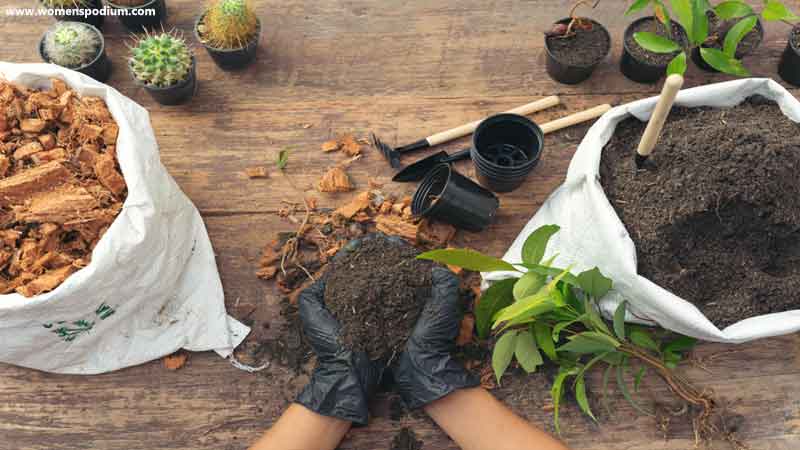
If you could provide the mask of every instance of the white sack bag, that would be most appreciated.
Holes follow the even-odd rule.
[[[657,101],[657,96],[613,108],[592,126],[578,148],[570,164],[565,182],[553,192],[515,240],[502,259],[512,263],[520,263],[523,244],[529,235],[542,225],[557,224],[562,228],[550,241],[545,258],[558,254],[554,264],[562,268],[574,263],[573,272],[578,273],[596,266],[615,283],[613,289],[600,303],[600,310],[609,318],[623,298],[629,302],[629,320],[645,323],[656,323],[667,329],[704,340],[729,343],[737,343],[800,331],[800,309],[748,318],[721,330],[712,323],[692,304],[637,274],[636,249],[626,229],[606,197],[599,180],[599,169],[602,150],[612,136],[618,123],[631,116],[647,122]],[[800,102],[779,84],[769,79],[743,79],[682,90],[675,104],[687,107],[733,107],[748,97],[758,94],[777,102],[784,114],[793,121],[800,123]],[[506,271],[483,275],[487,283],[514,275]]]
[[[158,147],[146,110],[114,89],[77,72],[48,64],[15,64],[0,62],[0,76],[11,82],[33,88],[51,89],[50,78],[61,78],[79,95],[103,97],[119,128],[117,152],[120,167],[128,188],[128,196],[119,215],[93,250],[91,263],[71,276],[53,291],[29,298],[16,294],[0,295],[0,362],[57,373],[96,374],[139,364],[167,355],[181,348],[193,351],[213,350],[225,358],[247,336],[248,328],[226,314],[222,287],[211,244],[199,212],[180,189],[160,161]]]

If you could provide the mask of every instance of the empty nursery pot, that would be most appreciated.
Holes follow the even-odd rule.
[[[183,104],[193,97],[197,90],[196,67],[196,60],[192,55],[192,63],[189,75],[186,80],[173,86],[163,87],[150,86],[143,83],[136,78],[131,70],[131,75],[137,84],[144,87],[146,91],[150,94],[152,98],[160,104],[169,106]]]
[[[105,82],[110,76],[112,70],[112,66],[110,60],[107,56],[105,49],[105,41],[101,32],[95,27],[87,23],[86,25],[90,27],[100,38],[100,47],[98,53],[92,61],[86,64],[76,68],[69,68],[89,76],[94,79],[100,82]],[[40,39],[39,51],[41,59],[48,63],[53,63],[45,50],[45,41],[47,33]]]
[[[477,128],[473,136],[473,143],[470,153],[472,160],[476,167],[477,176],[482,185],[495,192],[509,192],[520,186],[538,163],[541,155],[544,143],[544,134],[540,127],[524,116],[506,113],[492,116],[484,120]]]
[[[783,80],[795,86],[800,86],[800,26],[797,26],[790,32],[788,42],[779,65],[779,73]]]
[[[599,39],[592,39],[588,40],[587,45],[597,45],[598,52],[596,57],[585,62],[578,63],[568,61],[554,49],[550,39],[559,39],[557,38],[545,37],[546,64],[546,69],[549,76],[560,83],[569,84],[577,84],[588,79],[596,68],[607,56],[611,47],[611,37],[607,29],[601,24],[593,20],[589,19],[599,32]],[[571,18],[565,18],[555,23],[567,25],[571,22]]]
[[[216,48],[207,44],[204,38],[200,35],[199,28],[205,18],[206,14],[202,14],[197,20],[194,29],[196,39],[201,42],[216,64],[223,70],[235,70],[243,68],[249,64],[255,59],[260,40],[261,32],[261,21],[258,20],[258,27],[255,35],[244,47],[233,49]]]
[[[128,29],[132,31],[137,32],[158,27],[167,17],[167,10],[165,0],[151,0],[141,5],[135,6],[116,5],[113,1],[108,0],[109,7],[119,10],[117,16],[122,24]]]
[[[89,24],[99,29],[102,29],[105,17],[102,13],[103,8],[103,4],[101,0],[88,0],[86,7],[75,6],[71,8],[65,8],[63,14],[55,14],[54,16],[57,20],[64,21],[76,21]],[[90,11],[83,11],[85,10],[92,10]]]
[[[638,45],[633,38],[634,33],[641,31],[651,31],[654,23],[664,27],[654,16],[647,16],[634,21],[626,28],[623,40],[623,51],[620,63],[620,69],[627,78],[640,83],[655,83],[665,75],[668,64],[679,52],[672,54],[657,54],[649,52]],[[683,44],[687,43],[686,33],[682,26],[676,22],[672,21],[672,39]],[[643,54],[653,55],[649,61]]]
[[[499,201],[495,195],[468,178],[455,171],[448,163],[442,163],[436,167],[424,178],[413,197],[411,207],[414,215],[432,218],[448,223],[465,230],[476,232],[484,230],[493,220],[499,205]]]

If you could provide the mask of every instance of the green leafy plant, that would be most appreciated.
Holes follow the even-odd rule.
[[[251,4],[248,0],[216,0],[211,5],[198,29],[205,42],[212,47],[229,49],[244,47],[256,36],[259,24],[258,19]]]
[[[159,87],[169,87],[186,80],[189,76],[193,63],[192,54],[184,40],[173,31],[154,34],[146,33],[130,48],[131,54],[129,61],[130,68],[136,79],[148,86]]]
[[[739,76],[749,76],[750,73],[736,56],[736,52],[743,39],[757,27],[759,15],[753,8],[743,0],[727,0],[713,7],[708,0],[669,0],[673,15],[686,31],[690,49],[682,49],[679,43],[651,32],[638,32],[634,34],[635,41],[646,50],[656,53],[671,53],[681,51],[671,62],[667,69],[667,74],[683,74],[686,69],[687,51],[698,47],[702,59],[717,71]],[[760,17],[767,22],[780,20],[788,23],[800,19],[780,2],[775,0],[765,0]],[[629,8],[625,14],[641,11],[649,6],[653,8],[654,14],[667,29],[671,29],[671,15],[664,1],[660,0],[636,0]],[[710,30],[709,20],[707,14],[710,10],[721,21],[739,20],[726,31],[723,37],[714,30]],[[722,49],[714,48],[715,43]]]
[[[607,379],[614,373],[621,393],[639,412],[653,414],[636,402],[626,380],[631,370],[637,369],[633,384],[636,390],[647,372],[652,371],[659,375],[679,398],[699,409],[696,425],[700,432],[708,428],[715,401],[705,392],[697,388],[674,371],[686,351],[694,347],[695,339],[670,334],[660,329],[626,324],[627,303],[621,302],[610,325],[598,314],[597,301],[612,289],[613,283],[596,268],[574,275],[569,270],[552,266],[555,257],[543,261],[549,239],[560,229],[555,225],[546,225],[534,231],[522,246],[522,262],[513,264],[470,250],[448,249],[436,250],[421,254],[419,258],[480,272],[517,271],[521,277],[496,282],[482,295],[475,310],[477,334],[484,339],[494,334],[497,339],[493,350],[492,365],[499,383],[514,358],[523,370],[531,374],[548,359],[559,367],[551,392],[554,406],[554,425],[559,431],[559,412],[566,390],[573,390],[580,409],[594,420],[595,416],[587,396],[585,375],[591,369],[605,365],[603,395],[605,399]]]
[[[99,50],[102,45],[101,38],[90,26],[80,22],[57,22],[47,33],[44,40],[44,52],[51,62],[69,68],[78,68],[91,62],[97,55]]]

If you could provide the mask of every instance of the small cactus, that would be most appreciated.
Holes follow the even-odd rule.
[[[52,9],[68,9],[86,7],[90,6],[89,4],[89,0],[41,0],[41,3],[46,7]]]
[[[192,66],[192,55],[183,38],[172,32],[163,32],[158,34],[147,34],[141,38],[131,50],[131,55],[129,63],[134,76],[145,85],[157,87],[168,87],[187,79]]]
[[[102,45],[101,38],[90,26],[80,22],[58,22],[47,32],[44,42],[44,52],[50,62],[69,68],[78,68],[90,62],[96,57],[99,50]]]
[[[249,0],[215,0],[208,10],[199,30],[206,43],[212,47],[229,49],[245,47],[254,37],[258,28],[258,20]]]

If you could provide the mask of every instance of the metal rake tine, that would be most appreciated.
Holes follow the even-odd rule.
[[[376,133],[371,133],[371,137],[372,145],[382,153],[389,163],[391,167],[395,168],[399,168],[401,165],[399,158],[400,154],[390,146],[382,142],[375,134]]]

